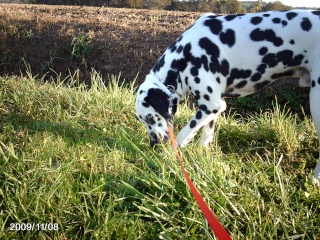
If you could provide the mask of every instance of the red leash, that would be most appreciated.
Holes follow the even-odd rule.
[[[186,171],[184,167],[183,163],[179,154],[177,145],[174,136],[172,125],[168,122],[169,137],[170,137],[172,144],[174,148],[177,159],[178,159],[186,179],[191,191],[197,202],[210,227],[214,233],[216,237],[220,240],[229,240],[233,239],[231,237],[218,220],[205,202],[191,180]]]

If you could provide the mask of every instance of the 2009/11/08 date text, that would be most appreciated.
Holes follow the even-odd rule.
[[[59,226],[58,223],[10,223],[10,225],[9,230],[12,231],[57,231],[59,230]]]

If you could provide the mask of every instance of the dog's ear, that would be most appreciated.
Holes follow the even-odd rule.
[[[148,91],[147,95],[144,100],[145,100],[146,103],[151,105],[159,114],[167,120],[173,118],[172,113],[173,112],[169,109],[171,105],[170,100],[170,96],[168,96],[165,92],[160,89],[156,88],[152,88]]]

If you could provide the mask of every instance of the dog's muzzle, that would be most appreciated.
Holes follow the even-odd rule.
[[[166,135],[162,136],[157,135],[155,132],[151,132],[149,135],[150,143],[151,147],[154,147],[155,145],[160,144],[160,143],[165,144],[169,142],[169,133],[170,132],[166,131]],[[173,130],[173,118],[170,114],[170,118],[167,119],[167,124],[170,125]]]
[[[166,136],[161,137],[157,136],[157,134],[153,132],[151,133],[150,134],[150,138],[149,136],[150,142],[151,147],[155,147],[154,146],[161,143],[164,144],[168,143],[169,139],[169,138],[170,137]]]

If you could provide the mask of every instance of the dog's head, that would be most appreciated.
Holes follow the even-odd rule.
[[[172,93],[160,82],[156,80],[154,76],[148,75],[145,82],[140,86],[137,93],[136,104],[136,110],[139,121],[145,124],[148,130],[150,141],[151,146],[160,143],[167,143],[169,139],[168,134],[168,125],[167,121],[171,122],[173,121],[172,104]]]

